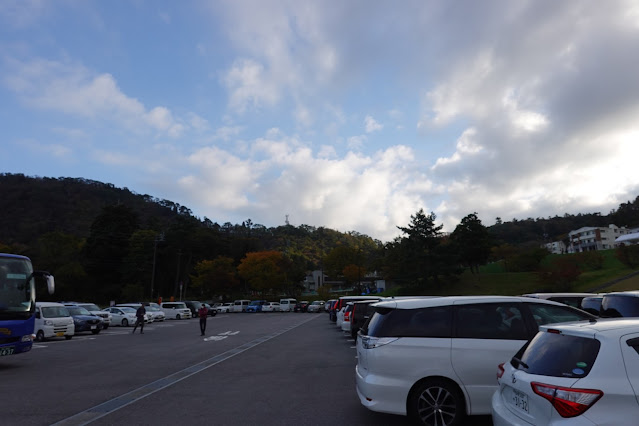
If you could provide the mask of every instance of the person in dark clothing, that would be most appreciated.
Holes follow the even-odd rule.
[[[143,304],[142,303],[138,309],[137,308],[136,315],[137,319],[133,330],[132,333],[135,333],[136,328],[137,330],[138,324],[140,327],[140,334],[144,334],[143,331],[145,320],[146,310]]]
[[[201,336],[205,336],[206,323],[208,314],[208,310],[204,304],[202,304],[198,311],[199,318],[200,324]]]

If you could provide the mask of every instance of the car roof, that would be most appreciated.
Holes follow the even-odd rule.
[[[550,324],[539,326],[540,331],[556,330],[566,334],[586,336],[592,337],[603,333],[609,337],[616,336],[622,336],[631,333],[639,333],[639,318],[598,318],[596,319],[571,322],[556,324]]]
[[[39,307],[61,307],[59,306],[65,307],[65,305],[60,303],[54,302],[36,302],[36,306]]]
[[[557,297],[586,297],[597,296],[597,293],[590,293],[562,292],[564,293],[532,293],[524,294],[521,296],[530,297],[544,299],[544,298]]]
[[[611,292],[604,295],[605,296],[611,295],[612,296],[624,296],[635,297],[639,297],[639,291],[635,290],[631,290],[633,291],[627,291]]]
[[[518,302],[531,303],[540,303],[549,304],[557,306],[567,306],[565,304],[544,299],[539,299],[522,296],[497,296],[488,295],[484,296],[447,296],[427,298],[418,298],[383,300],[375,304],[375,307],[403,309],[414,309],[428,307],[480,303]]]

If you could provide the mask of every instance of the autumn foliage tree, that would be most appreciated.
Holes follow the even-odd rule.
[[[219,256],[213,260],[204,260],[195,265],[195,274],[190,277],[194,286],[200,293],[210,297],[215,296],[224,296],[235,293],[239,288],[239,282],[236,271],[232,258],[224,256]]]
[[[250,252],[242,259],[237,269],[240,277],[246,281],[252,290],[262,293],[267,293],[286,286],[286,272],[283,267],[285,260],[281,252],[277,251],[262,251],[260,252]]]

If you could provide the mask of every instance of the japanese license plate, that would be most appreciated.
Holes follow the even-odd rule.
[[[528,396],[524,393],[515,389],[512,389],[512,393],[511,402],[519,409],[529,414]]]
[[[14,353],[15,349],[15,347],[11,346],[7,347],[4,347],[0,348],[0,356],[4,356],[11,355]]]
[[[64,336],[65,333],[63,332],[58,332],[57,331],[56,336],[60,337]]]
[[[91,328],[92,330],[97,329],[97,326],[96,325],[92,325]]]

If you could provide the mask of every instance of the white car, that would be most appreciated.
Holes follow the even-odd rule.
[[[122,327],[134,326],[137,320],[136,313],[136,309],[129,307],[110,307],[102,310],[110,313],[112,317],[111,325],[116,326],[124,326]]]
[[[338,321],[340,324],[342,331],[346,332],[350,334],[351,330],[351,324],[350,320],[354,305],[354,302],[348,302],[344,308],[343,308],[338,315]]]
[[[216,309],[218,313],[228,313],[232,312],[233,308],[233,304],[231,303],[224,303],[214,306],[214,309]]]
[[[165,320],[165,315],[163,311],[158,307],[156,306],[152,306],[148,305],[150,306],[145,306],[145,308],[147,312],[147,314],[151,315],[153,322],[161,322]]]
[[[280,306],[279,302],[268,302],[263,305],[262,306],[262,312],[279,312],[280,310]]]
[[[148,310],[146,306],[145,307],[145,324],[152,323],[154,320],[154,315]],[[136,310],[141,306],[141,303],[126,303],[124,304],[116,304],[115,307],[130,307]],[[134,322],[133,326],[136,323]],[[137,317],[136,315],[136,319],[137,321]]]
[[[639,318],[628,319],[602,319],[541,327],[539,333],[508,362],[499,365],[497,374],[499,386],[492,399],[492,418],[495,426],[510,425],[539,425],[574,426],[600,425],[633,426],[639,423]]]
[[[373,411],[412,416],[418,423],[429,425],[462,425],[466,415],[486,415],[491,413],[491,398],[497,388],[495,369],[500,360],[510,359],[537,331],[537,325],[597,318],[581,310],[556,302],[526,297],[488,296],[451,296],[446,297],[385,300],[374,304],[375,312],[368,323],[360,330],[357,342],[356,388],[361,404]]]
[[[160,306],[165,315],[166,319],[178,319],[176,320],[185,319],[190,319],[192,316],[191,310],[188,308],[184,302],[163,302]]]
[[[312,312],[320,312],[324,309],[325,301],[313,301],[307,308],[307,312],[311,313]]]

